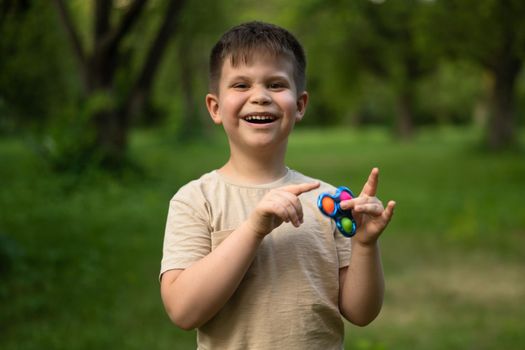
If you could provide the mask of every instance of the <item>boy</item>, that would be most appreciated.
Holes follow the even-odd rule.
[[[198,349],[342,349],[344,329],[341,315],[356,325],[366,325],[376,317],[382,305],[384,284],[377,239],[393,215],[394,202],[389,202],[386,209],[375,196],[378,182],[378,169],[373,169],[359,197],[341,203],[342,209],[352,209],[359,230],[352,240],[352,255],[349,240],[338,233],[334,223],[322,215],[316,205],[317,196],[322,192],[335,190],[332,186],[305,176],[284,166],[288,137],[295,123],[303,119],[309,97],[305,89],[305,57],[302,47],[288,31],[276,26],[259,22],[249,22],[233,28],[224,35],[212,50],[210,65],[210,92],[206,97],[206,104],[213,121],[223,126],[229,141],[230,157],[225,165],[182,187],[171,200],[165,236],[161,272],[161,296],[168,314],[174,323],[184,329],[197,328]]]

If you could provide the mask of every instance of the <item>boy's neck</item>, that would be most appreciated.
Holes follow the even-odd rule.
[[[256,157],[240,153],[242,154],[231,154],[228,162],[218,171],[223,175],[230,179],[240,183],[255,185],[263,184],[273,182],[285,176],[287,169],[284,160],[284,155],[280,157],[275,157],[275,155],[266,156],[262,155],[257,155]]]

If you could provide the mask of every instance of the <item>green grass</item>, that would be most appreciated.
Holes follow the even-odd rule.
[[[520,349],[525,342],[525,309],[522,305],[525,295],[525,208],[522,197],[525,190],[525,158],[523,153],[490,154],[479,151],[476,146],[477,134],[469,130],[450,129],[422,131],[413,143],[398,143],[382,130],[308,130],[298,129],[290,140],[288,165],[309,175],[359,191],[372,166],[380,167],[379,198],[397,200],[396,216],[382,238],[382,244],[387,290],[383,311],[375,322],[363,329],[347,325],[347,349]],[[129,175],[119,180],[94,170],[81,177],[53,173],[18,140],[0,141],[0,338],[0,349],[195,349],[195,333],[178,330],[170,324],[161,306],[157,280],[168,200],[179,186],[226,161],[226,143],[222,137],[184,146],[176,143],[168,133],[151,131],[134,134],[131,154],[144,168],[146,176]]]

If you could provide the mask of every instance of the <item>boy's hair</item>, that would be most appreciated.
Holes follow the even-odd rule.
[[[222,67],[225,59],[229,58],[232,66],[235,67],[241,64],[248,64],[253,58],[254,54],[262,52],[278,57],[286,57],[291,59],[294,67],[294,80],[298,93],[304,91],[306,86],[306,58],[303,48],[296,38],[289,32],[283,28],[267,23],[254,21],[241,24],[232,28],[223,35],[213,48],[210,55],[209,78],[209,88],[211,92],[218,93],[218,86],[221,74]]]

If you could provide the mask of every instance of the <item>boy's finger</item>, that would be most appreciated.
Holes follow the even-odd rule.
[[[376,197],[371,197],[367,195],[361,194],[360,196],[349,200],[344,200],[340,202],[340,205],[341,209],[345,210],[357,208],[357,206],[360,206],[370,204],[377,205],[382,208],[383,207],[381,201]]]
[[[383,207],[381,204],[375,203],[368,203],[366,204],[356,205],[354,209],[355,212],[362,213],[374,216],[378,216],[382,215],[383,211]]]
[[[291,222],[295,227],[299,227],[302,221],[302,217],[300,218],[298,213],[295,207],[292,203],[288,201],[284,201],[280,199],[280,200],[273,202],[274,214],[276,215],[284,222],[288,223]]]
[[[293,224],[297,227],[303,220],[303,212],[301,204],[297,196],[291,193],[284,191],[282,191],[277,194],[278,195],[283,206],[287,207],[288,214]]]
[[[375,168],[372,169],[370,174],[361,192],[361,194],[365,194],[369,196],[374,196],[376,195],[378,183],[379,169],[375,167]]]
[[[310,191],[319,187],[320,186],[320,182],[312,182],[310,183],[304,183],[285,186],[281,188],[281,190],[292,193],[293,194],[297,196],[303,193]]]
[[[382,215],[384,219],[388,222],[390,221],[394,213],[394,209],[396,205],[396,202],[394,201],[389,201]]]
[[[348,200],[344,200],[340,202],[340,205],[341,209],[345,210],[352,209],[357,205],[364,201],[359,197]]]

